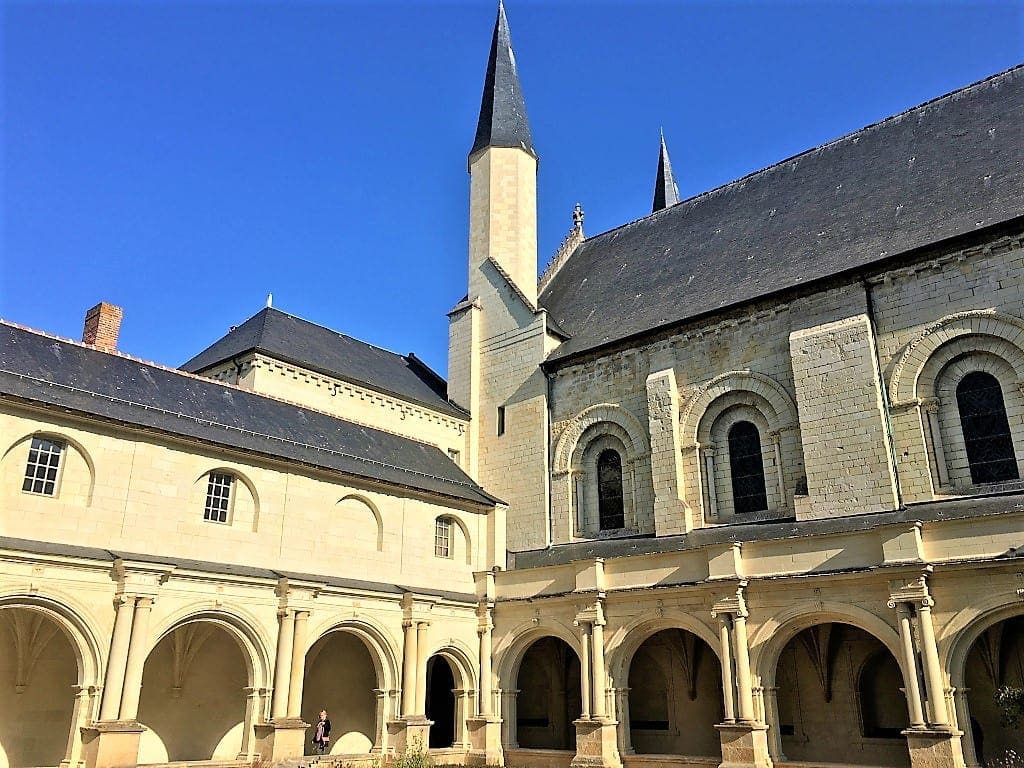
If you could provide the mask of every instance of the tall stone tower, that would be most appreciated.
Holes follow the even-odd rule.
[[[548,440],[547,381],[539,365],[560,340],[549,328],[546,313],[537,307],[537,267],[536,184],[537,162],[504,8],[500,3],[491,43],[478,126],[468,161],[470,177],[469,273],[467,298],[452,310],[450,317],[449,366],[449,396],[472,413],[467,468],[484,487],[508,503],[507,544],[510,550],[536,549],[549,543],[548,498]]]

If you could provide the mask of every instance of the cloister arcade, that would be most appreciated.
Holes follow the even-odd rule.
[[[494,702],[502,702],[504,749],[563,754],[566,764],[576,751],[579,724],[598,717],[598,700],[603,698],[625,766],[677,759],[694,764],[715,764],[723,758],[718,725],[726,721],[738,689],[723,688],[722,647],[711,625],[695,621],[637,619],[608,640],[604,692],[588,690],[595,676],[573,633],[561,626],[548,630],[542,622],[494,653]],[[911,723],[900,633],[882,618],[868,623],[852,607],[845,615],[829,609],[761,625],[750,639],[756,718],[767,726],[769,752],[774,763],[851,764],[901,768],[910,764],[906,733]],[[254,727],[269,720],[271,671],[267,647],[241,617],[225,609],[181,616],[154,630],[143,668],[137,718],[144,727],[139,753],[139,763],[245,759],[253,754]],[[95,720],[100,708],[102,672],[93,633],[73,609],[33,595],[0,600],[0,712],[0,767],[81,764],[80,728]],[[357,757],[396,747],[389,734],[400,719],[396,686],[401,657],[354,622],[318,626],[302,657],[301,720],[312,724],[324,708],[334,723],[331,754]],[[1024,608],[1006,605],[951,625],[956,631],[940,642],[954,723],[961,731],[967,768],[990,765],[1008,750],[1024,751],[1022,728],[1008,725],[994,697],[1001,686],[1024,687]],[[480,715],[479,682],[464,649],[442,646],[426,650],[419,707],[429,722],[428,748],[469,754],[470,724]],[[922,694],[926,714],[933,709],[923,672],[912,683]]]

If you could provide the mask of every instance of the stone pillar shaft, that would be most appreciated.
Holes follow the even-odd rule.
[[[421,715],[425,715],[426,683],[427,672],[428,652],[427,633],[429,625],[426,621],[417,624],[417,665],[415,713]]]
[[[479,697],[478,707],[480,715],[486,717],[491,715],[492,706],[491,699],[491,677],[492,673],[491,662],[491,626],[489,620],[487,625],[479,631],[479,662],[480,666]]]
[[[123,690],[129,642],[130,642],[135,601],[135,597],[123,597],[118,603],[112,635],[99,717],[100,720],[116,720],[119,714],[121,698]]]
[[[406,717],[410,716],[414,713],[416,690],[417,635],[415,622],[409,621],[405,626],[405,636],[403,660],[402,694],[401,699],[402,715]]]
[[[721,664],[725,721],[728,723],[735,722],[736,716],[734,697],[734,686],[732,669],[731,630],[728,615],[722,613],[719,617],[720,656]]]
[[[581,660],[581,718],[586,719],[591,716],[591,661],[590,638],[590,625],[585,623],[581,625],[581,643],[582,649]]]
[[[925,679],[931,713],[931,723],[937,726],[949,727],[949,717],[937,648],[932,620],[930,599],[924,599],[919,609],[919,625],[924,661]]]
[[[907,604],[902,602],[897,605],[899,631],[903,653],[905,683],[908,705],[910,724],[912,728],[923,728],[925,724],[921,697],[918,681],[916,653],[914,647],[909,608]]]
[[[287,717],[292,718],[300,718],[301,710],[308,625],[309,611],[297,611],[294,620],[294,631],[290,669],[289,691],[287,709]]]
[[[290,678],[294,632],[294,617],[291,611],[286,610],[281,613],[279,619],[279,630],[274,675],[274,687],[272,699],[272,719],[279,719],[287,717],[289,684]]]
[[[755,721],[753,702],[752,688],[747,641],[746,619],[742,614],[736,614],[733,621],[733,643],[735,656],[738,706],[739,720],[748,723]]]
[[[603,625],[599,622],[595,622],[592,626],[591,639],[593,687],[593,702],[592,713],[594,717],[603,718],[607,715],[606,696],[605,667],[603,632]]]
[[[138,707],[142,683],[143,671],[148,649],[149,621],[153,602],[152,598],[139,598],[136,603],[125,671],[124,685],[121,700],[119,720],[136,720],[138,713]]]

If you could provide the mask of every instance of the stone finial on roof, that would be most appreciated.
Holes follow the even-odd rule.
[[[680,198],[663,133],[662,130],[660,140],[659,159],[657,177],[654,192],[652,212],[656,212],[679,202]]]
[[[538,282],[538,291],[542,291],[561,267],[568,259],[576,249],[585,239],[583,225],[585,214],[581,204],[576,202],[572,214],[572,227],[545,269]]]
[[[470,156],[487,147],[509,147],[520,148],[536,157],[526,110],[524,97],[511,44],[509,28],[504,6],[499,0],[498,10],[492,38],[477,129]]]

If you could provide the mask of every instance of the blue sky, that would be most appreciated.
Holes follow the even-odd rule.
[[[121,2],[0,0],[0,317],[77,339],[85,310],[103,298],[126,308],[120,347],[131,354],[176,366],[260,309],[271,291],[276,307],[399,352],[413,351],[445,373],[448,309],[465,294],[468,179],[465,159],[473,137],[495,9],[494,2]],[[543,267],[569,227],[573,203],[582,202],[590,235],[649,213],[660,126],[664,130],[683,197],[698,193],[1024,61],[1024,2],[507,2],[507,9],[536,146],[541,157],[539,182],[540,260]]]

